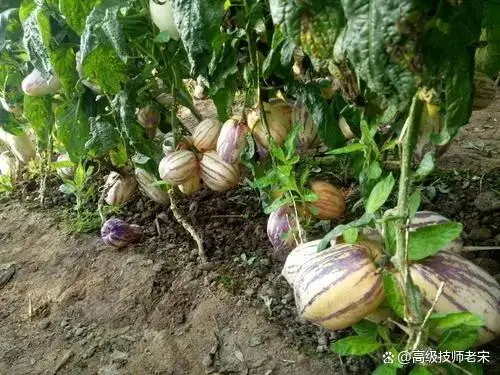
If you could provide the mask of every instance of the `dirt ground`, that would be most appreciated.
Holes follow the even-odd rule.
[[[145,227],[146,239],[143,243],[117,251],[102,244],[97,233],[76,235],[68,234],[60,213],[65,200],[55,193],[46,210],[34,208],[29,191],[18,199],[0,202],[0,272],[6,279],[0,281],[0,374],[85,374],[114,375],[131,374],[194,375],[207,373],[261,375],[369,374],[375,365],[371,358],[345,358],[341,361],[327,350],[328,343],[349,334],[349,330],[329,333],[296,318],[291,290],[280,276],[280,265],[273,262],[265,230],[266,218],[261,212],[257,195],[247,187],[222,194],[202,191],[192,200],[182,200],[180,209],[202,234],[210,265],[200,265],[193,243],[168,210],[139,197],[125,207],[120,216]],[[441,167],[448,171],[425,185],[425,208],[434,209],[465,224],[463,237],[467,244],[500,246],[500,132],[497,122],[500,117],[500,98],[488,109],[475,113],[470,125],[465,127],[441,162]],[[495,275],[500,273],[498,256],[494,251],[466,255]],[[497,343],[487,349],[500,354]],[[492,364],[487,373],[495,373]]]

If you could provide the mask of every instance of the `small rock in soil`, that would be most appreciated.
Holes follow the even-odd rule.
[[[203,358],[202,362],[203,366],[207,369],[212,367],[213,363],[213,359],[212,355],[208,354]]]
[[[15,265],[12,263],[7,263],[5,264],[0,264],[0,288],[7,284],[15,273]]]
[[[83,358],[86,359],[90,358],[95,354],[97,347],[97,345],[95,344],[93,345],[87,349],[83,355]]]
[[[119,370],[116,366],[116,364],[112,364],[100,368],[97,373],[97,375],[120,375],[120,371]]]
[[[44,330],[48,328],[51,323],[50,320],[46,319],[46,320],[41,321],[39,325],[39,328],[42,330]]]
[[[483,241],[489,239],[491,236],[491,231],[487,228],[474,228],[469,232],[468,236],[470,240],[475,241]]]
[[[75,332],[75,336],[80,336],[85,332],[85,328],[84,327],[80,327],[76,329]]]
[[[128,354],[124,352],[118,350],[114,350],[114,351],[111,355],[111,360],[113,363],[117,363],[121,365],[124,365],[128,360]]]
[[[244,296],[251,297],[255,294],[255,290],[250,288],[246,289],[244,293],[246,295]]]
[[[487,191],[479,194],[474,201],[474,205],[479,211],[484,212],[489,212],[494,211],[500,209],[500,196],[495,193],[496,192],[491,191]]]

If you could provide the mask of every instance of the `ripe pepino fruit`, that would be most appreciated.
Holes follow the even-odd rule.
[[[306,106],[299,102],[295,102],[292,113],[292,125],[301,124],[301,129],[297,138],[297,146],[299,153],[304,153],[315,144],[315,142],[319,140],[318,135],[318,128],[313,119]]]
[[[201,178],[203,181],[211,190],[219,192],[225,191],[237,186],[240,178],[240,174],[239,167],[236,165],[230,164],[222,160],[215,150],[211,150],[204,153],[200,162]]]
[[[217,146],[217,141],[222,125],[218,120],[214,119],[205,119],[199,123],[196,127],[193,132],[193,144],[196,149],[201,152],[205,152],[209,150],[215,150]]]
[[[105,202],[109,205],[121,205],[125,203],[130,200],[135,192],[137,187],[137,183],[133,175],[127,176],[122,176],[116,172],[111,172],[106,180],[105,187],[108,191],[105,197]]]
[[[310,206],[314,208],[318,211],[316,217],[322,220],[329,220],[341,217],[344,213],[345,209],[345,200],[341,191],[330,183],[322,181],[317,181],[312,183],[311,184],[311,190],[318,195],[317,201],[310,203]]]
[[[201,189],[201,180],[200,173],[199,171],[184,183],[178,186],[180,191],[184,194],[187,195],[191,195],[197,192]]]
[[[294,279],[294,292],[296,305],[300,317],[330,330],[337,330],[347,328],[375,312],[381,303],[384,297],[382,278],[375,265],[371,250],[362,244],[337,244],[321,252],[317,252],[300,267]]]
[[[159,173],[161,178],[165,181],[173,185],[180,185],[188,181],[191,177],[197,173],[199,168],[197,156],[193,152],[186,150],[179,150],[169,154],[162,159],[159,166]]]
[[[278,146],[282,146],[291,129],[292,121],[292,109],[286,102],[280,101],[276,101],[272,103],[264,103],[263,105],[270,134]],[[247,123],[257,143],[264,147],[265,149],[269,149],[268,134],[266,126],[261,122],[260,115],[260,111],[257,109],[248,113],[247,118]]]
[[[482,345],[491,341],[500,335],[500,287],[495,278],[473,263],[451,250],[441,250],[437,254],[422,261],[414,263],[410,266],[410,271],[413,281],[422,293],[427,306],[431,305],[435,298],[440,284],[444,281],[444,287],[442,293],[437,301],[434,312],[439,313],[470,312],[480,317],[485,324],[480,330],[479,335],[475,345]]]
[[[245,122],[238,118],[232,118],[227,121],[223,125],[217,141],[217,145],[216,149],[218,154],[222,160],[230,164],[234,164],[240,161],[240,156],[246,145],[246,137],[249,131],[249,130]]]

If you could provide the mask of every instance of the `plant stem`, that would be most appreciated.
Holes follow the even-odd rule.
[[[208,261],[207,257],[205,253],[203,244],[202,240],[200,236],[196,231],[193,226],[190,225],[182,216],[182,215],[178,209],[175,196],[173,192],[173,187],[168,190],[170,200],[170,207],[173,213],[175,218],[193,238],[197,244],[198,250],[198,255],[202,263],[207,263]]]
[[[261,68],[260,63],[258,59],[257,49],[255,39],[255,35],[253,29],[250,24],[247,24],[246,31],[247,40],[251,63],[254,69],[254,77],[257,93],[257,99],[259,110],[259,115],[261,123],[265,128],[267,132],[267,136],[268,144],[270,144],[272,138],[263,103],[261,95],[261,83],[260,85]],[[244,5],[246,13],[247,19],[249,16],[249,8],[247,0],[244,0]],[[272,153],[270,153],[271,158],[274,166],[275,162],[274,157]]]
[[[421,321],[420,312],[420,306],[416,306],[415,299],[416,291],[408,271],[408,233],[409,213],[408,202],[411,191],[411,169],[412,153],[414,137],[417,133],[422,105],[416,94],[413,99],[408,117],[403,129],[400,139],[401,169],[399,184],[397,211],[396,218],[394,222],[396,226],[396,253],[392,261],[402,276],[403,280],[403,292],[405,304],[405,319],[410,327],[420,326]],[[409,343],[414,341],[414,334],[410,335]]]

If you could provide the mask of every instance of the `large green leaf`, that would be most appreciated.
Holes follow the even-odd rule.
[[[52,110],[52,98],[49,96],[31,96],[25,95],[24,100],[24,115],[30,123],[36,134],[37,138],[37,142],[41,149],[45,150],[48,146],[49,137],[54,125],[54,116]]]
[[[206,77],[213,50],[212,44],[219,33],[219,29],[224,13],[224,0],[173,0],[172,5],[174,13],[174,20],[184,46],[187,52],[191,67],[192,76],[202,75]]]
[[[351,336],[339,340],[331,344],[331,350],[336,353],[340,355],[353,355],[351,356],[363,355],[371,353],[378,349],[381,345],[375,338],[367,336]]]
[[[409,260],[419,260],[436,254],[439,250],[444,248],[454,240],[459,237],[463,227],[462,224],[454,222],[446,222],[448,223],[437,224],[420,228],[413,232],[409,233],[408,254]]]
[[[118,13],[121,7],[125,5],[119,0],[102,0],[98,5],[93,8],[86,20],[85,27],[81,37],[81,59],[84,64],[87,58],[93,50],[104,45],[108,48],[112,47],[116,55],[121,59],[123,63],[127,63],[126,41],[122,31],[122,28],[118,20]]]
[[[402,110],[407,109],[416,90],[416,80],[408,64],[414,57],[416,46],[412,43],[409,32],[403,34],[403,25],[407,23],[415,10],[415,1],[407,0],[341,0],[347,21],[347,28],[344,35],[342,49],[353,65],[358,76],[365,80],[372,91],[385,98]]]
[[[11,20],[15,21],[14,19],[18,14],[18,9],[12,8],[1,12],[0,15],[0,51],[2,51],[5,46],[7,38],[9,37],[9,32],[13,31],[11,26]]]
[[[322,96],[320,88],[314,84],[305,84],[301,85],[293,83],[286,89],[290,94],[296,97],[298,101],[302,102],[307,108],[318,128],[318,132],[321,139],[326,145],[332,148],[338,148],[345,144],[345,138],[342,133],[332,109],[328,105],[326,101]]]
[[[382,274],[383,278],[383,283],[385,296],[390,307],[400,318],[404,318],[404,308],[405,310],[404,302],[404,298],[398,281],[392,273],[389,272],[385,272]]]
[[[85,77],[98,86],[107,93],[112,94],[116,94],[120,92],[123,83],[127,80],[126,67],[122,61],[118,57],[109,44],[104,44],[94,49],[83,63],[83,69]]]
[[[128,143],[133,149],[146,156],[154,160],[158,163],[162,157],[162,153],[146,135],[143,127],[137,123],[134,111],[135,107],[133,104],[127,91],[123,90],[118,94],[118,108],[122,135],[123,134],[127,137]]]
[[[379,209],[386,202],[390,195],[394,186],[395,182],[393,175],[391,173],[385,177],[385,178],[378,182],[372,190],[370,194],[366,203],[366,213],[373,213]]]
[[[59,7],[61,14],[65,17],[66,21],[71,28],[80,36],[84,31],[87,17],[91,12],[93,8],[98,2],[98,0],[87,0],[83,1],[67,0],[59,0]]]
[[[428,22],[421,38],[422,84],[433,88],[437,93],[437,99],[445,114],[445,124],[440,139],[436,143],[444,143],[449,141],[456,133],[460,127],[468,123],[472,110],[472,105],[475,45],[479,40],[481,31],[482,9],[482,2],[469,0],[456,3],[450,2],[444,2],[437,8],[433,19]]]
[[[82,104],[81,99],[74,101],[70,101],[57,106],[55,110],[57,137],[59,141],[63,144],[70,158],[73,162],[78,163],[86,154],[85,144],[90,136],[90,126],[86,115],[82,108]]]
[[[52,36],[49,16],[48,15],[46,10],[41,7],[36,7],[27,18],[23,24],[24,33],[23,38],[23,43],[31,62],[35,68],[41,72],[42,76],[49,78],[52,67],[49,55],[49,48]]]
[[[108,154],[109,152],[120,148],[123,144],[120,134],[113,124],[93,118],[90,119],[91,133],[91,138],[86,142],[85,147],[91,156],[96,157],[101,157]]]
[[[51,59],[54,70],[61,82],[63,89],[68,97],[77,96],[77,84],[79,79],[76,67],[75,53],[74,53],[72,48],[63,46],[61,46],[50,54]]]

